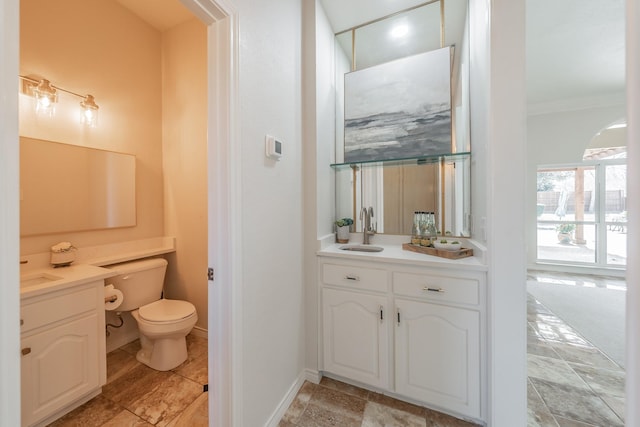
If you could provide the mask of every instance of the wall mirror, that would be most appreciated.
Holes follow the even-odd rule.
[[[20,138],[20,235],[25,236],[136,226],[135,166],[136,160],[134,155],[23,137]]]
[[[336,172],[336,218],[351,217],[355,220],[355,231],[362,231],[359,213],[362,207],[373,207],[377,232],[392,234],[410,234],[414,211],[433,211],[437,213],[439,230],[458,236],[469,236],[470,196],[470,165],[469,77],[468,0],[439,0],[427,2],[417,6],[336,34],[335,38],[336,90],[336,162],[333,166]],[[345,74],[449,46],[451,46],[451,152],[438,155],[413,156],[409,159],[394,159],[382,162],[345,163],[344,153],[345,117]]]

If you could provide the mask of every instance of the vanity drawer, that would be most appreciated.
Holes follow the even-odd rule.
[[[323,281],[325,284],[341,286],[358,289],[382,292],[387,292],[387,270],[347,265],[331,264],[323,264],[322,275],[323,273]]]
[[[83,288],[70,293],[52,295],[50,298],[40,299],[32,303],[28,301],[23,302],[21,308],[21,332],[24,332],[84,313],[88,311],[97,309],[98,297],[98,287],[93,286],[89,288]]]
[[[479,281],[474,279],[441,276],[424,274],[415,274],[399,272],[393,272],[393,290],[394,294],[412,297],[424,298],[433,301],[439,301],[463,304],[470,304],[475,305],[479,304]]]

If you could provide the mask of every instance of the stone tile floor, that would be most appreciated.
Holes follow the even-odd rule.
[[[327,427],[331,426],[342,427],[418,427],[432,426],[443,427],[468,427],[476,425],[441,413],[394,399],[384,395],[359,388],[329,378],[324,376],[319,385],[305,382],[280,422],[279,427]]]
[[[199,427],[208,426],[208,393],[203,391],[203,386],[208,383],[207,368],[207,340],[203,338],[187,335],[188,357],[187,361],[171,371],[162,372],[156,371],[137,361],[135,355],[141,346],[137,340],[107,354],[107,382],[101,394],[51,424],[55,427],[84,427],[161,426],[176,427],[180,426]]]
[[[625,371],[533,297],[528,295],[527,307],[528,405],[528,427],[579,427],[598,426],[605,427],[624,426],[625,386]]]

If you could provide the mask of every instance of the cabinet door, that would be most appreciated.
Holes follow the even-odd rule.
[[[22,425],[31,425],[43,419],[99,386],[99,364],[97,327],[98,319],[96,313],[33,335],[23,338],[21,345],[23,354],[21,359],[22,393]]]
[[[402,395],[420,400],[426,403],[476,418],[480,418],[480,317],[479,312],[475,311],[421,302],[397,299],[396,304],[395,352],[396,392]]]
[[[324,288],[322,293],[323,301],[323,326],[324,370],[342,376],[377,387],[388,387],[388,340],[387,301],[385,297],[371,295],[354,292],[334,290]]]

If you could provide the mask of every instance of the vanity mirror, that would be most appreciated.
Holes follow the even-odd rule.
[[[356,219],[355,230],[362,230],[358,214],[362,207],[373,207],[377,233],[410,234],[414,211],[437,212],[437,228],[443,233],[447,231],[456,236],[469,236],[470,194],[469,52],[468,33],[468,0],[439,0],[427,2],[417,6],[336,34],[335,40],[336,88],[336,163],[332,165],[336,173],[336,217],[351,217]],[[450,106],[451,124],[451,149],[433,153],[412,153],[408,156],[389,156],[356,162],[345,160],[345,74],[451,46]]]
[[[65,232],[136,226],[135,168],[136,159],[134,155],[120,153],[24,137],[20,137],[20,236],[28,236]]]

